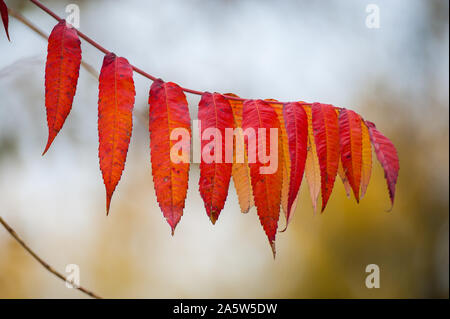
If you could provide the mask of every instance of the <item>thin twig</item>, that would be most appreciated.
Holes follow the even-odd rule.
[[[36,260],[47,270],[62,280],[70,283],[80,291],[89,296],[96,299],[101,299],[101,297],[81,286],[76,287],[74,284],[67,280],[67,278],[52,267],[45,261],[40,257],[22,240],[12,227],[7,224],[5,220],[0,216],[0,222],[3,226],[8,232],[27,252]]]
[[[109,54],[111,52],[89,37],[80,31],[76,29],[78,35],[90,44],[105,54]],[[29,0],[34,4],[42,10],[51,16],[58,21],[64,20],[54,12],[39,1],[37,0]],[[149,74],[141,69],[133,65],[131,65],[134,71],[151,80],[154,81],[159,78]],[[183,91],[189,93],[197,95],[203,95],[205,92],[182,87],[181,87]],[[248,99],[236,97],[223,94],[224,97],[230,100],[245,101]],[[272,101],[269,103],[278,104],[285,104],[290,102]],[[299,104],[306,105],[311,105],[311,103],[302,102],[298,102]]]
[[[46,262],[33,251],[29,247],[17,234],[11,226],[6,223],[0,215],[0,222],[2,225],[15,240],[35,259],[45,268],[50,272],[62,280],[67,282],[67,278],[55,270]],[[43,38],[48,40],[48,35],[43,31],[41,30],[30,21],[26,18],[20,14],[9,8],[8,11],[10,16],[15,18],[22,23],[28,27]],[[86,69],[93,77],[98,78],[98,74],[94,68],[86,62],[82,61],[81,63],[82,67]],[[102,298],[101,297],[90,291],[80,286],[77,289],[91,297],[98,299]]]

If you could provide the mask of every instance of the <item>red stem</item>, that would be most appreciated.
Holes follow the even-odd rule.
[[[80,31],[76,30],[79,36],[103,53],[106,54],[110,53],[110,52],[92,39]],[[64,20],[38,0],[29,0],[34,4],[41,9],[58,21]],[[134,71],[151,80],[154,81],[159,78],[149,74],[135,66],[131,65]],[[202,95],[204,92],[182,87],[182,90],[185,92],[198,95]],[[224,95],[228,99],[232,100],[243,101],[247,100],[247,99]],[[270,103],[281,104],[289,103],[290,102],[270,101]],[[311,105],[311,103],[299,102],[300,104],[307,105]]]

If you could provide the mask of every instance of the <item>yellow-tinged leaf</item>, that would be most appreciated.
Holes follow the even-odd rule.
[[[288,210],[288,202],[290,174],[290,161],[289,146],[285,124],[283,114],[283,104],[275,103],[270,103],[271,102],[278,101],[274,99],[266,99],[272,107],[275,111],[277,115],[280,125],[282,145],[282,150],[283,174],[281,196],[281,206],[286,217],[287,216]]]
[[[341,179],[344,186],[347,197],[350,198],[351,191],[351,187],[349,182],[346,176],[346,174],[343,167],[342,162],[343,161],[339,160],[338,169],[338,174]]]
[[[242,214],[243,213],[247,213],[250,208],[254,206],[254,201],[252,191],[250,185],[250,178],[248,164],[246,163],[233,163],[232,168],[232,174],[233,182],[235,186],[238,197],[238,199]]]
[[[248,157],[244,145],[244,137],[241,131],[238,131],[235,140],[233,155],[232,176],[237,194],[240,207],[242,213],[247,213],[250,208],[254,206],[254,200],[250,180],[250,170],[248,164]],[[243,101],[229,100],[232,109],[235,126],[235,128],[242,128],[242,115]],[[238,143],[243,146],[244,152],[244,163],[236,163],[236,147]],[[230,93],[225,94],[231,96],[238,97],[237,95]]]
[[[314,139],[312,124],[312,111],[310,107],[304,106],[306,112],[308,117],[308,149],[306,162],[305,167],[305,175],[309,186],[310,196],[313,204],[314,212],[316,212],[317,206],[317,202],[320,191],[321,185],[320,167]]]

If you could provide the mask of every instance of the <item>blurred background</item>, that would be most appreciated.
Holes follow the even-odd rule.
[[[224,210],[214,227],[207,217],[198,190],[199,169],[197,163],[191,166],[186,208],[173,238],[156,202],[151,175],[148,129],[148,92],[151,81],[138,75],[134,76],[137,91],[132,139],[124,172],[114,195],[109,217],[105,213],[105,192],[97,159],[97,79],[82,67],[71,114],[45,157],[40,156],[48,139],[44,101],[44,76],[47,42],[15,18],[10,17],[11,44],[0,30],[0,214],[39,255],[64,274],[67,264],[79,264],[82,285],[104,297],[123,298],[414,298],[449,297],[449,2],[445,0],[259,1],[200,1],[72,1],[43,1],[47,6],[63,17],[66,5],[74,3],[80,6],[80,29],[107,48],[152,74],[194,89],[235,93],[246,98],[269,98],[325,102],[355,110],[378,127],[397,147],[401,166],[394,209],[387,213],[390,204],[382,169],[374,157],[374,170],[367,194],[359,205],[346,197],[341,181],[336,179],[335,189],[325,212],[314,216],[306,182],[302,184],[299,204],[288,230],[277,235],[277,256],[274,260],[254,207],[246,216],[240,213],[236,193],[232,182]],[[0,298],[86,298],[80,292],[68,288],[32,258],[0,227]],[[57,22],[27,1],[6,0],[7,5],[49,33]],[[83,59],[99,72],[103,56],[82,40]],[[380,268],[380,289],[368,289],[365,285],[367,264],[377,264]],[[380,17],[380,28],[367,28],[367,4],[378,5]],[[196,119],[199,96],[188,95],[191,117]],[[280,229],[286,223],[281,216]]]

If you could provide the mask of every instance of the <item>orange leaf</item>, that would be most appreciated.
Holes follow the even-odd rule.
[[[362,155],[362,144],[361,121],[360,116],[351,110],[341,109],[339,116],[339,124],[340,146],[341,159],[344,170],[349,183],[352,189],[357,202],[359,202],[359,194],[361,179]]]
[[[157,199],[164,216],[171,227],[173,236],[175,228],[182,216],[187,192],[189,172],[190,137],[191,131],[189,110],[185,95],[180,87],[176,84],[171,82],[165,83],[161,80],[156,80],[152,85],[150,89],[149,103],[150,107],[149,116],[149,123],[152,171],[154,185]],[[175,134],[179,129],[187,135],[187,140],[182,137],[179,141],[171,139],[171,134]],[[174,155],[172,148],[177,149],[177,145],[181,150],[181,156],[173,160]]]
[[[45,74],[45,101],[47,116],[48,130],[49,132],[47,144],[43,153],[44,155],[51,145],[54,139],[62,127],[72,107],[72,104],[76,89],[81,61],[81,44],[76,31],[73,27],[67,25],[64,19],[55,26],[50,35],[48,41],[48,50]]]
[[[278,101],[274,99],[265,99],[275,111],[277,115],[280,124],[281,144],[282,157],[283,175],[282,181],[281,200],[281,206],[287,219],[288,217],[288,204],[289,186],[291,166],[290,159],[289,148],[289,144],[286,130],[285,123],[283,116],[283,104],[277,103],[269,103]],[[287,227],[287,221],[286,224]]]
[[[240,130],[235,136],[235,140],[233,152],[233,158],[232,173],[233,181],[238,197],[240,207],[242,213],[247,213],[250,208],[254,206],[254,201],[250,181],[250,170],[248,164],[247,150],[243,150],[244,159],[239,159],[240,162],[237,162],[236,153],[237,145],[241,145],[244,149],[244,136]],[[229,100],[233,114],[235,128],[242,128],[242,116],[243,102],[236,100]],[[231,93],[227,93],[228,96],[239,97],[236,95]]]
[[[338,166],[338,174],[342,182],[343,183],[347,198],[350,198],[352,190],[349,182],[342,164],[342,160],[340,160]],[[335,108],[336,113],[339,119],[339,116],[340,112],[338,108]]]
[[[368,185],[371,177],[372,165],[372,150],[369,131],[367,126],[363,120],[361,124],[362,134],[362,161],[361,184],[361,198],[363,198],[367,190]]]
[[[315,140],[317,147],[317,152],[319,160],[321,176],[322,211],[324,210],[332,191],[337,173],[339,160],[339,128],[337,115],[333,106],[328,104],[312,103],[312,122]]]
[[[122,57],[118,57],[113,53],[109,53],[104,58],[99,80],[98,123],[100,168],[102,172],[103,179],[106,189],[107,199],[106,204],[107,214],[109,213],[110,203],[112,195],[121,177],[125,165],[128,148],[132,132],[132,111],[134,106],[135,96],[135,89],[133,79],[133,71],[131,66],[126,59]]]
[[[320,191],[320,185],[321,181],[320,172],[320,168],[314,136],[313,132],[312,123],[312,111],[310,107],[304,106],[304,109],[307,115],[308,121],[308,138],[307,157],[305,165],[305,175],[309,186],[309,190],[314,212],[316,212],[317,208],[317,202]]]
[[[207,214],[210,218],[214,225],[224,206],[228,191],[231,175],[232,163],[226,161],[227,146],[225,142],[225,128],[234,128],[234,121],[231,106],[227,99],[221,95],[216,93],[212,94],[207,92],[202,95],[199,105],[198,118],[201,122],[201,144],[202,154],[200,166],[200,170],[199,191],[204,203]],[[213,154],[210,153],[213,149]]]
[[[261,158],[261,154],[265,155],[270,148],[270,136],[275,132],[271,132],[270,128],[275,128],[277,133],[280,127],[276,112],[273,109],[267,102],[260,100],[248,100],[244,102],[243,111],[243,120],[242,125],[244,132],[248,133],[247,130],[252,130],[254,134],[245,134],[245,140],[249,156],[249,162],[251,177],[251,181],[257,212],[270,244],[275,257],[275,239],[278,223],[280,208],[280,202],[282,178],[282,165],[280,165],[282,158],[282,151],[277,149],[276,159],[278,162],[275,171],[270,170],[271,161],[266,161]],[[281,136],[278,134],[278,143],[281,144]],[[263,138],[263,132],[265,132],[266,139]]]

